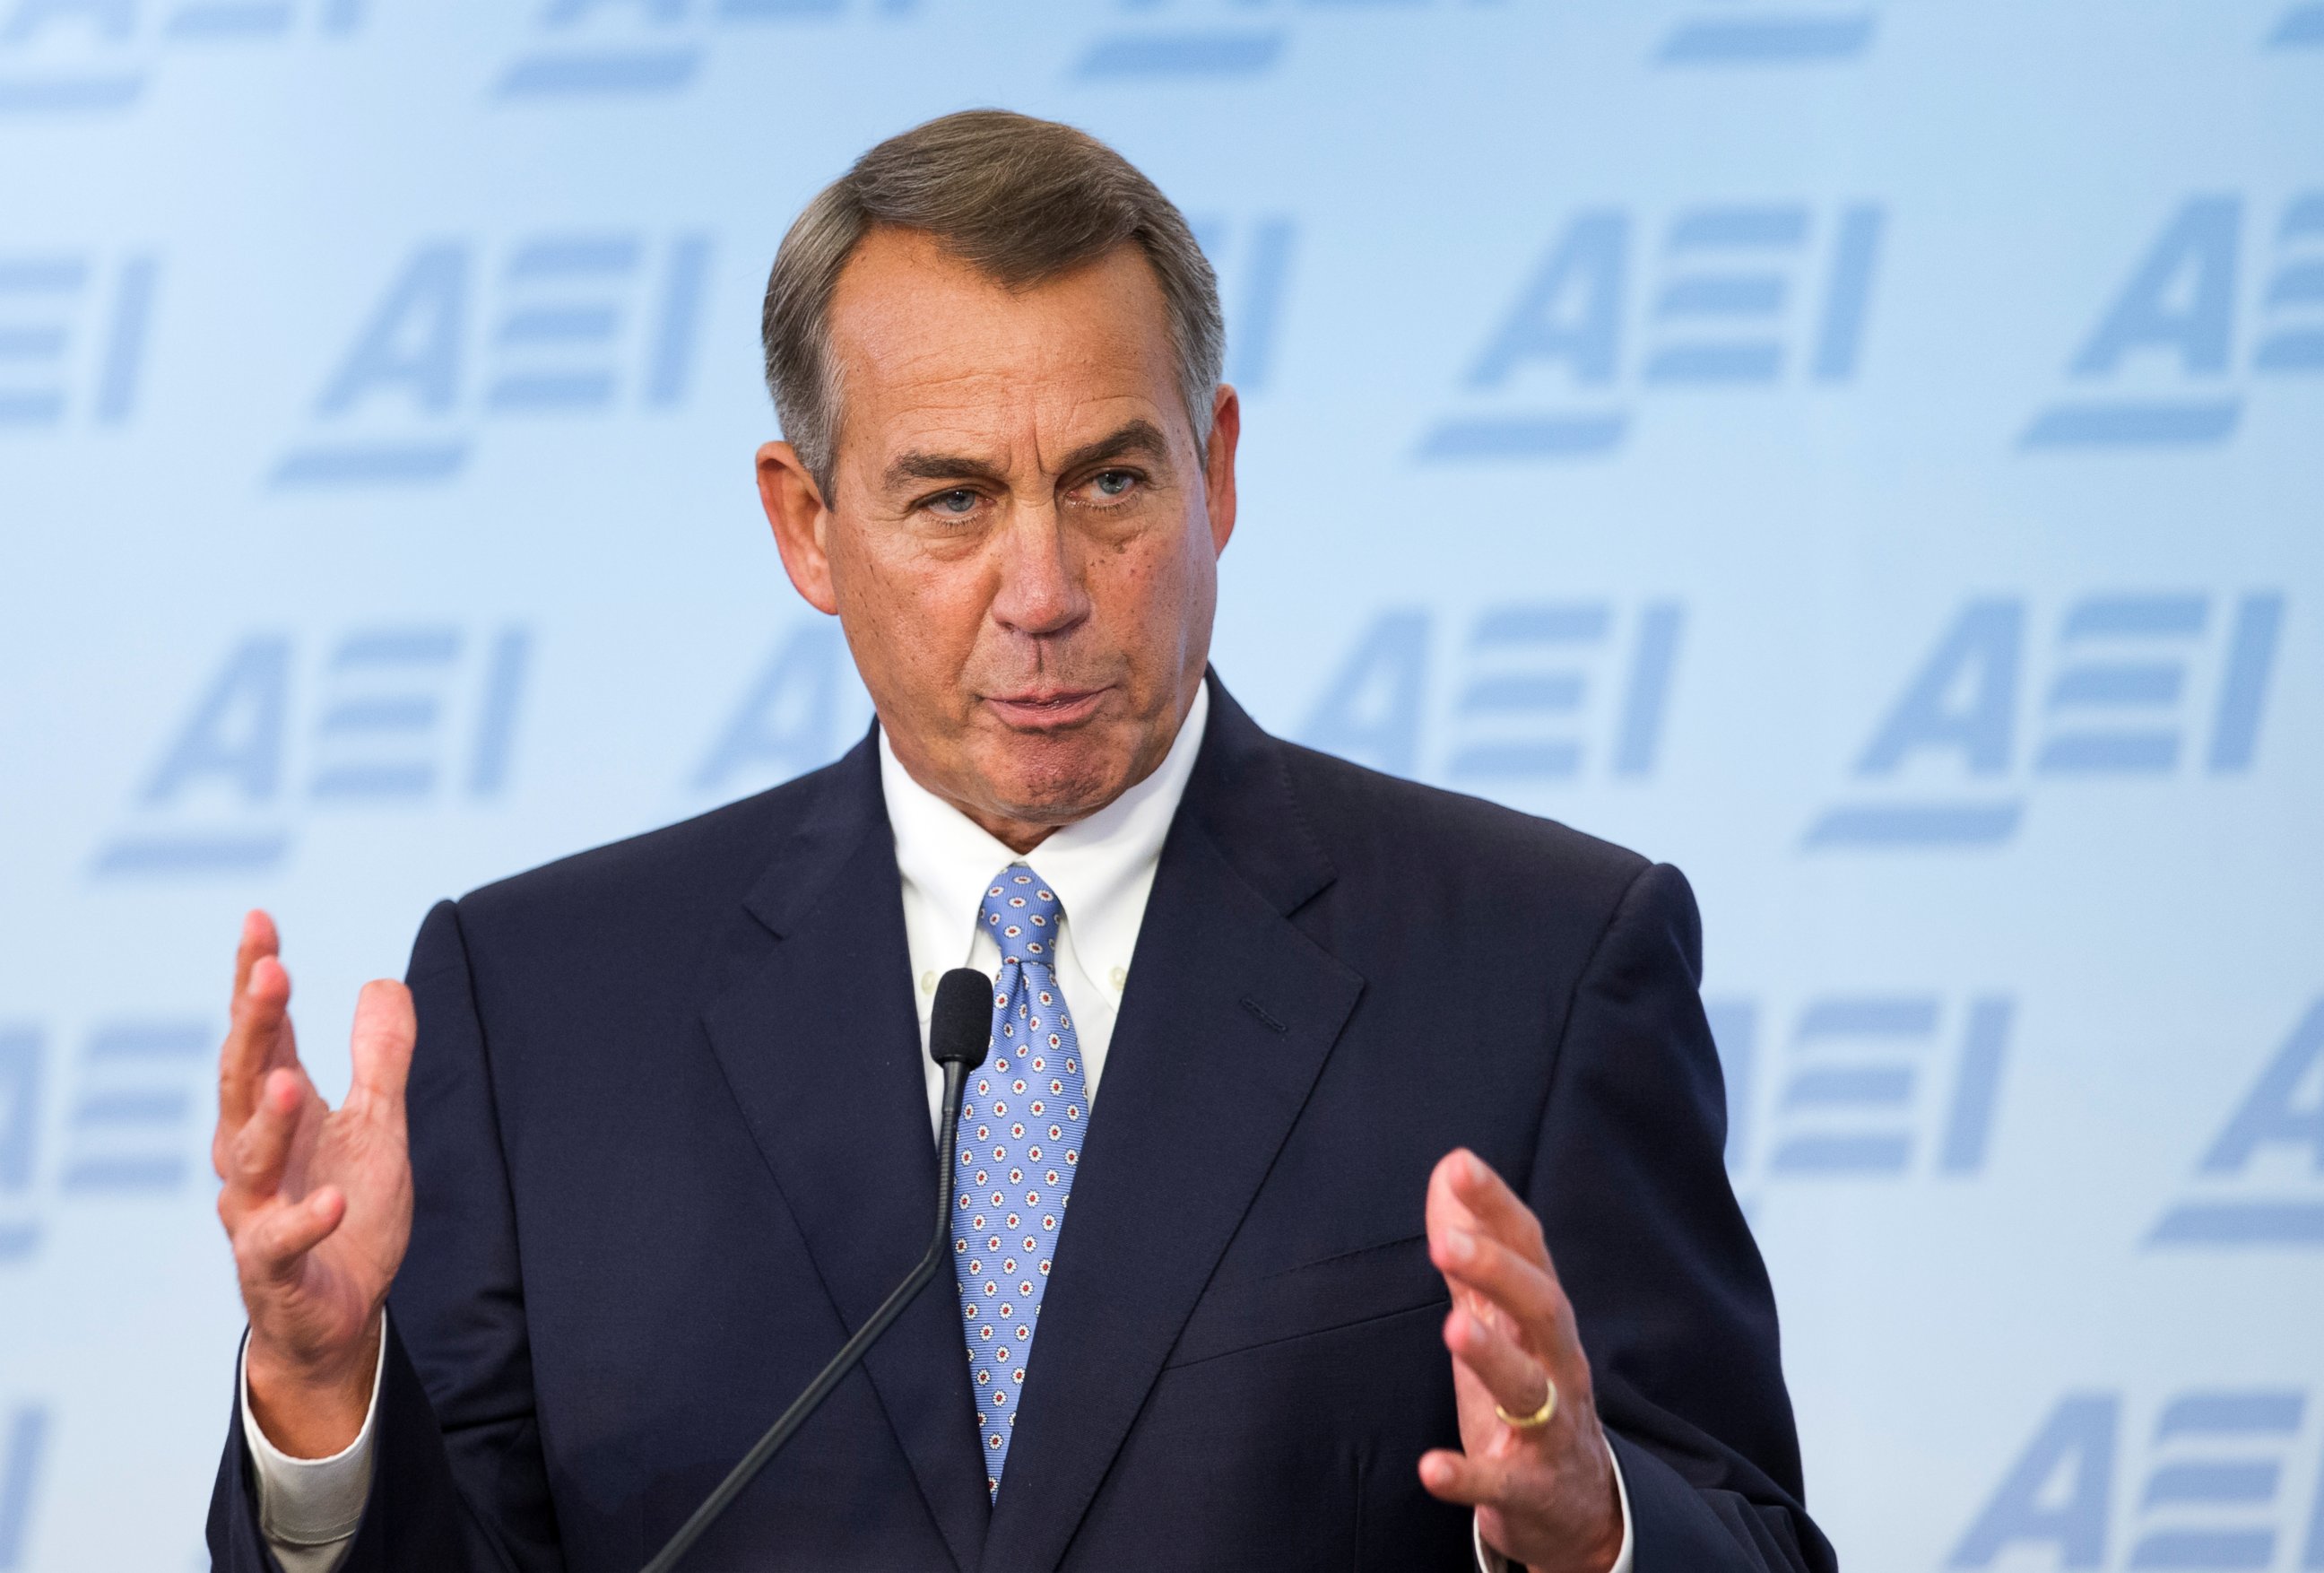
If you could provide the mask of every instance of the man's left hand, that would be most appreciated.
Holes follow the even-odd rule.
[[[1609,1449],[1596,1414],[1590,1373],[1572,1316],[1534,1213],[1480,1159],[1462,1149],[1439,1161],[1429,1182],[1425,1217],[1432,1259],[1447,1282],[1453,1303],[1443,1333],[1451,1352],[1463,1451],[1431,1450],[1418,1462],[1422,1483],[1436,1497],[1475,1507],[1486,1542],[1536,1573],[1609,1573],[1621,1550],[1623,1520]],[[1546,1424],[1513,1426],[1497,1410],[1524,1420],[1541,1410],[1554,1385],[1555,1407]]]

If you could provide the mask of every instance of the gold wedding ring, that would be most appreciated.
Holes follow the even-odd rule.
[[[1545,1397],[1537,1410],[1527,1415],[1514,1415],[1496,1402],[1495,1412],[1500,1420],[1513,1429],[1522,1430],[1536,1429],[1548,1423],[1555,1412],[1558,1400],[1558,1392],[1554,1383],[1545,1377],[1546,1390]]]

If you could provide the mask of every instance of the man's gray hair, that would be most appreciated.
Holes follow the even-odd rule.
[[[890,225],[928,233],[953,254],[1012,291],[1041,283],[1101,257],[1126,242],[1138,244],[1153,269],[1167,304],[1181,397],[1198,443],[1206,444],[1223,357],[1224,328],[1215,277],[1180,211],[1153,183],[1112,149],[1075,128],[1005,111],[974,110],[943,116],[879,143],[812,200],[786,234],[773,265],[761,311],[765,375],[783,430],[830,505],[840,390],[829,347],[826,310],[843,267],[872,226]]]

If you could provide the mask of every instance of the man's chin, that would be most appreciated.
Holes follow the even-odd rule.
[[[1130,763],[1117,749],[1097,746],[1098,740],[1084,733],[1066,737],[1053,734],[1009,739],[999,750],[1007,755],[984,775],[985,789],[994,807],[1019,822],[1060,827],[1090,816],[1110,803],[1130,785]]]

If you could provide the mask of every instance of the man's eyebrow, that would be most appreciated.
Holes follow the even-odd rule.
[[[885,471],[884,480],[890,488],[912,482],[942,481],[981,481],[1005,486],[1007,478],[999,468],[986,461],[965,456],[910,449],[893,459]],[[1167,461],[1167,439],[1152,421],[1139,417],[1103,437],[1084,444],[1069,453],[1058,467],[1060,473],[1067,473],[1102,460],[1139,455],[1157,462]]]
[[[980,480],[1004,486],[1006,478],[997,467],[984,461],[966,457],[912,449],[896,458],[886,469],[884,479],[890,487],[914,481]]]
[[[1150,421],[1141,418],[1130,421],[1106,436],[1073,450],[1058,467],[1060,473],[1068,473],[1101,460],[1140,455],[1161,464],[1168,459],[1168,444],[1162,431]]]

